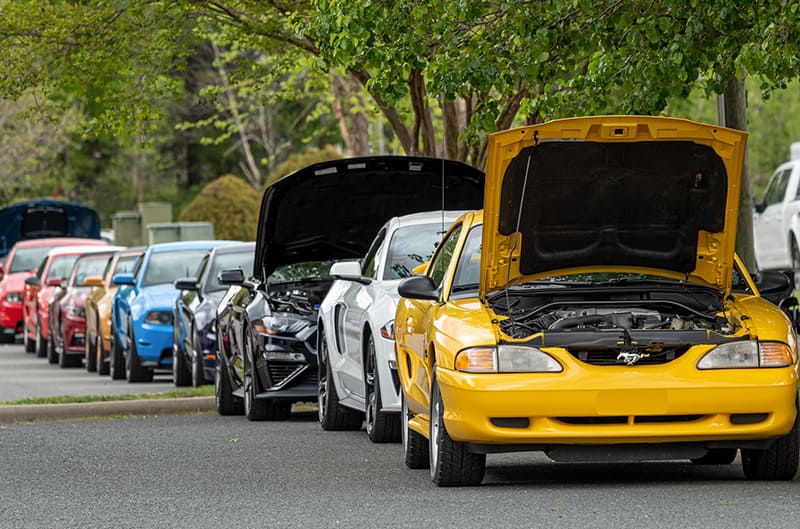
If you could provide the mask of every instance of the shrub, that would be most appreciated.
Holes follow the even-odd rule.
[[[207,184],[194,199],[183,208],[179,217],[180,221],[204,221],[213,223],[216,239],[230,239],[246,241],[253,241],[256,237],[261,195],[242,179],[233,175],[225,175]]]
[[[341,152],[333,146],[328,145],[323,148],[312,148],[305,152],[292,154],[284,161],[278,165],[275,169],[268,177],[265,183],[265,187],[271,184],[282,177],[307,166],[316,163],[343,158]]]

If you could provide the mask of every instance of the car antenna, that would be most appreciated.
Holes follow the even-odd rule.
[[[444,237],[445,229],[445,166],[445,162],[443,158],[441,161],[441,229],[442,237]]]
[[[507,261],[507,274],[504,292],[505,290],[506,308],[510,312],[511,308],[509,292],[509,288],[511,264],[513,253],[517,246],[520,236],[520,232],[521,218],[531,163],[533,155],[538,144],[538,131],[534,131],[534,149],[528,156],[526,166],[522,190],[518,207],[518,212],[516,224],[514,241],[509,251]],[[516,335],[516,320],[510,317],[512,325],[512,333]]]

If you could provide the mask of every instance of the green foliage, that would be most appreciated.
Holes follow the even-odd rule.
[[[213,223],[216,238],[249,241],[255,240],[256,236],[260,203],[260,194],[240,178],[232,175],[225,175],[206,185],[195,198],[184,207],[179,216],[180,221],[204,221]]]
[[[273,172],[269,176],[265,184],[265,187],[269,185],[282,177],[314,163],[339,159],[343,158],[342,154],[334,147],[329,145],[322,148],[312,148],[305,152],[292,154],[283,162],[279,164]]]

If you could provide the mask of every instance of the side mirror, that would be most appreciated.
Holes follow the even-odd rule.
[[[218,273],[217,278],[219,283],[225,285],[242,285],[245,279],[243,270],[239,268],[234,269],[227,269],[223,270]]]
[[[793,277],[790,272],[786,272],[774,270],[761,271],[754,277],[754,281],[758,289],[761,296],[775,304],[780,306],[782,302],[791,296],[794,289],[793,281]]]
[[[426,276],[415,276],[402,280],[398,286],[398,294],[402,297],[410,299],[438,301],[439,297],[439,291],[430,278]]]
[[[35,286],[39,286],[42,284],[41,283],[40,279],[36,276],[30,276],[25,279],[25,284],[28,285]]]
[[[46,286],[51,287],[58,287],[62,285],[62,279],[60,278],[54,277],[56,278],[51,278],[47,279],[46,284]]]
[[[115,274],[112,278],[112,283],[116,285],[134,285],[134,279],[133,274],[129,273],[121,273],[119,274]]]
[[[85,278],[83,282],[83,286],[99,287],[103,287],[103,278],[99,276],[90,276]]]
[[[760,202],[756,202],[755,196],[754,198],[753,196],[753,206],[755,211],[760,214],[761,213],[766,209],[766,197]]]
[[[361,265],[356,261],[343,261],[334,263],[331,267],[329,274],[332,278],[353,281],[364,284],[369,284],[371,279],[364,277],[361,272]]]
[[[195,291],[199,290],[199,286],[195,278],[185,277],[186,278],[181,278],[174,281],[174,285],[176,289],[181,290]]]

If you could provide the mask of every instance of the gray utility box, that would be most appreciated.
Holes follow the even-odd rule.
[[[212,223],[206,222],[179,222],[177,223],[158,223],[148,225],[148,233],[147,244],[152,244],[166,242],[198,240],[214,240],[214,227]]]

